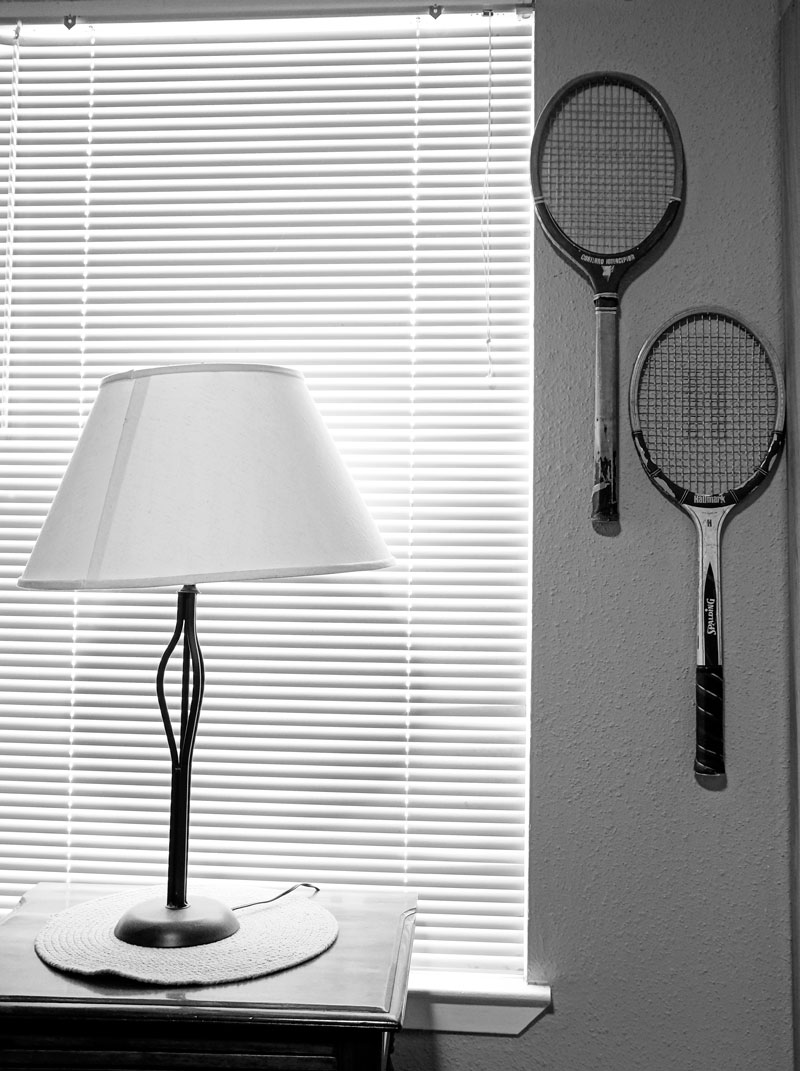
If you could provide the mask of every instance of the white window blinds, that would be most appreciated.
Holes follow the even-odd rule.
[[[102,376],[121,369],[187,360],[251,360],[295,366],[302,372],[399,564],[388,572],[201,588],[197,614],[208,679],[194,766],[189,876],[412,887],[420,891],[416,965],[519,969],[523,956],[529,588],[530,142],[531,26],[514,16],[429,17],[46,27],[5,30],[0,48],[4,278],[0,506],[0,891],[7,907],[36,880],[160,883],[165,874],[170,762],[154,694],[155,667],[174,626],[174,594],[71,594],[22,592],[15,586]]]

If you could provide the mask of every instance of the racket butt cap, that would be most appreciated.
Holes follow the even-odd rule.
[[[600,534],[607,535],[617,535],[620,529],[619,520],[619,513],[613,486],[611,482],[603,481],[596,481],[593,489],[591,520],[593,528]]]
[[[620,534],[621,528],[618,515],[611,517],[603,514],[593,515],[591,519],[592,526],[596,534],[607,537],[612,537]]]

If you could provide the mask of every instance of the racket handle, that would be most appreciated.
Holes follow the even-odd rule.
[[[617,481],[618,455],[618,328],[619,300],[617,294],[599,294],[595,296],[596,320],[595,413],[594,458],[594,476],[592,500],[592,523],[606,524],[617,522],[619,517]]]
[[[723,753],[723,674],[721,665],[713,666],[698,666],[696,673],[696,754],[694,766],[695,773],[707,776],[722,776],[725,772]]]

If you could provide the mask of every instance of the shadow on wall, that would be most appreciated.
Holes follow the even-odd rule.
[[[530,1028],[517,1036],[433,1032],[402,1029],[396,1039],[392,1061],[393,1071],[544,1071],[545,1065],[540,1062],[530,1039],[535,1030]]]
[[[403,1030],[396,1037],[392,1061],[393,1071],[443,1071],[439,1059],[437,1048],[437,1034],[433,1032]]]

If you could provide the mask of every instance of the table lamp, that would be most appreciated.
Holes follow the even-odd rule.
[[[312,400],[302,375],[293,369],[259,364],[205,363],[138,369],[103,378],[95,402],[18,585],[28,589],[109,590],[179,587],[177,623],[156,672],[156,693],[169,747],[172,766],[168,867],[166,898],[140,902],[122,916],[113,932],[122,942],[149,947],[186,947],[219,941],[240,927],[230,908],[209,897],[187,898],[187,876],[192,755],[203,696],[204,671],[195,618],[197,583],[291,577],[387,567],[393,562]],[[180,724],[176,735],[165,694],[166,667],[183,634]]]

